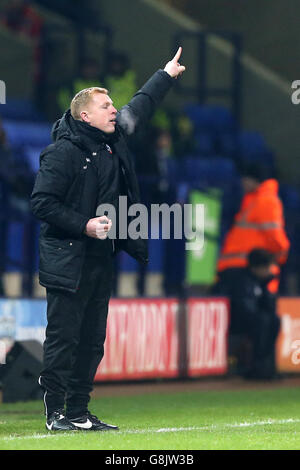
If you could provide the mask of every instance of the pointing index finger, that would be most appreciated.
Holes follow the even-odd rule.
[[[173,59],[174,62],[178,62],[179,59],[181,55],[182,51],[182,47],[180,46],[177,51]]]

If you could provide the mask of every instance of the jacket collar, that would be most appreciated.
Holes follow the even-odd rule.
[[[84,122],[75,120],[71,115],[70,110],[67,110],[59,120],[54,123],[52,130],[52,140],[57,141],[63,138],[67,139],[82,149],[87,149],[92,152],[101,145],[110,144],[108,145],[113,145],[117,140],[119,132],[118,127],[113,134],[107,134],[100,130]]]

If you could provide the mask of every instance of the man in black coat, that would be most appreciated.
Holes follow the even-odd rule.
[[[276,296],[269,291],[268,284],[274,277],[271,272],[271,268],[274,262],[273,256],[269,251],[262,249],[253,249],[248,256],[248,265],[246,269],[234,268],[223,273],[218,283],[214,288],[214,294],[225,295],[230,299],[231,306],[230,311],[230,327],[229,331],[230,335],[240,335],[248,338],[250,342],[252,352],[251,356],[251,360],[246,369],[241,370],[241,374],[248,379],[271,379],[276,377],[275,352],[275,344],[280,328],[280,320],[276,313]]]
[[[96,216],[98,207],[105,203],[112,205],[118,214],[119,195],[125,195],[128,199],[128,206],[139,202],[139,191],[133,164],[128,150],[127,139],[140,126],[145,125],[155,109],[170,88],[173,82],[186,68],[178,63],[182,51],[180,47],[175,56],[162,70],[158,70],[136,94],[129,103],[117,112],[105,89],[95,87],[80,91],[72,100],[71,107],[54,126],[52,134],[54,142],[41,153],[39,170],[31,198],[32,210],[36,217],[42,221],[40,236],[40,264],[39,277],[41,285],[46,286],[47,300],[47,325],[44,346],[44,361],[39,382],[44,391],[45,413],[47,417],[46,428],[50,430],[109,430],[118,428],[104,423],[89,412],[88,407],[95,373],[103,356],[109,298],[111,294],[113,267],[113,255],[122,248],[142,263],[146,263],[148,258],[146,241],[140,238],[135,240],[130,238],[112,240],[107,236],[113,222],[104,215]]]

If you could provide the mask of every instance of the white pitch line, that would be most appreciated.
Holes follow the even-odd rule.
[[[222,425],[212,425],[200,427],[172,428],[162,428],[156,431],[157,433],[164,432],[173,432],[188,431],[192,431],[196,430],[199,431],[216,430],[224,428],[232,428],[251,427],[268,425],[275,424],[281,424],[296,423],[300,422],[300,419],[288,418],[290,419],[277,420],[271,419],[263,421],[254,422],[230,423],[225,423]]]
[[[215,424],[200,427],[196,426],[186,427],[180,427],[152,429],[129,430],[119,431],[115,435],[141,434],[162,433],[178,432],[201,431],[216,431],[229,428],[244,428],[260,426],[271,425],[277,425],[295,423],[299,423],[300,419],[289,418],[287,419],[280,419],[282,420],[271,419],[260,421],[252,422],[230,423],[226,423],[219,425],[213,425]],[[31,435],[25,436],[17,436],[13,435],[6,438],[0,438],[0,442],[3,441],[8,441],[32,439],[37,439],[58,438],[63,435],[65,437],[72,437],[78,433],[60,433],[62,432],[56,434],[52,433],[42,434],[36,433]],[[89,434],[87,431],[85,434]],[[83,433],[80,433],[82,437]]]
[[[119,433],[126,434],[135,434],[158,433],[180,432],[197,431],[217,431],[226,428],[234,428],[251,427],[268,425],[275,424],[280,424],[299,423],[300,419],[288,418],[290,419],[275,420],[277,419],[270,419],[262,421],[253,422],[231,423],[226,423],[218,425],[213,425],[215,424],[199,427],[197,426],[173,428],[162,428],[155,430],[156,429],[140,430],[132,430],[122,431]]]

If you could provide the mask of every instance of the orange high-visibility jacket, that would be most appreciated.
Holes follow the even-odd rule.
[[[221,252],[218,263],[218,272],[228,268],[241,267],[247,266],[247,256],[251,250],[259,248],[265,249],[275,254],[276,260],[280,265],[286,261],[290,244],[285,232],[284,226],[283,207],[278,195],[278,182],[274,179],[269,179],[260,184],[256,191],[246,194],[243,199],[240,210],[236,216],[232,227],[226,236]]]

